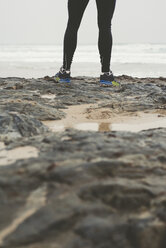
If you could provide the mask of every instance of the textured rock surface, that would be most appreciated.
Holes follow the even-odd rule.
[[[11,164],[0,167],[0,247],[5,248],[114,248],[166,248],[166,129],[162,128],[148,130],[137,133],[125,132],[86,132],[70,129],[60,133],[51,133],[40,121],[45,120],[60,119],[64,117],[63,109],[70,105],[101,102],[99,106],[108,108],[113,112],[120,113],[124,111],[133,112],[140,110],[146,111],[151,109],[162,110],[165,114],[166,104],[166,80],[162,78],[158,79],[140,79],[123,76],[119,78],[123,86],[119,89],[101,88],[97,83],[97,79],[87,78],[76,78],[70,86],[55,84],[51,78],[39,79],[29,79],[12,78],[0,79],[0,152],[4,149],[10,150],[23,146],[29,146],[36,147],[39,152],[39,157],[19,160]],[[55,98],[48,99],[40,96],[49,94],[56,94]]]
[[[1,140],[14,139],[20,137],[27,137],[35,135],[46,132],[47,130],[47,128],[42,125],[42,123],[30,115],[18,114],[20,113],[14,112],[6,112],[8,113],[4,113],[0,114],[0,136]]]

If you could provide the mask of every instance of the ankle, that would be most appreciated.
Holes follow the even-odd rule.
[[[112,75],[113,74],[111,70],[107,72],[103,72],[102,70],[101,75]]]
[[[70,69],[67,69],[63,68],[63,65],[60,69],[61,72],[63,73],[67,72],[65,73],[70,73],[71,72]]]

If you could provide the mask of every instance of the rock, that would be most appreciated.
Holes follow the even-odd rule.
[[[10,140],[22,137],[29,137],[35,135],[44,133],[48,130],[42,123],[31,116],[27,116],[23,114],[20,114],[12,112],[10,112],[6,113],[0,114],[0,139],[3,140],[7,139]]]
[[[0,166],[0,248],[7,248],[150,248],[164,248],[166,244],[165,232],[166,228],[166,149],[166,128],[152,129],[136,133],[130,132],[101,132],[79,131],[72,129],[68,129],[62,132],[51,132],[42,124],[41,120],[60,119],[65,117],[63,110],[70,105],[79,105],[83,103],[99,103],[98,108],[108,108],[110,113],[134,113],[139,110],[146,111],[161,109],[164,116],[166,91],[165,90],[165,78],[154,79],[148,78],[141,79],[124,76],[116,78],[122,82],[121,89],[109,88],[101,88],[96,78],[76,77],[70,85],[56,84],[51,77],[36,79],[4,78],[0,80],[1,93],[0,98],[0,154],[3,149],[10,150],[30,146],[38,149],[38,157],[33,157],[17,160],[4,166]],[[57,97],[51,99],[41,97],[49,92]],[[0,160],[4,158],[0,155]]]

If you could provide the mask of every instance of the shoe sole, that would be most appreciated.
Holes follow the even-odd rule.
[[[60,77],[55,77],[56,84],[57,83],[67,83],[67,84],[71,82],[69,78],[63,79],[58,78]]]
[[[120,87],[120,84],[116,82],[112,81],[113,82],[101,80],[100,83],[101,86],[112,87]]]

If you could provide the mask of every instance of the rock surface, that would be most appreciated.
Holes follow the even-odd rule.
[[[17,160],[4,166],[0,166],[0,248],[7,248],[152,248],[166,248],[166,128],[152,129],[136,133],[128,132],[101,132],[79,131],[72,129],[68,129],[63,132],[52,133],[41,121],[50,120],[58,120],[65,117],[64,109],[71,105],[75,105],[99,102],[99,108],[107,108],[113,113],[133,112],[140,111],[160,110],[164,116],[166,112],[166,79],[162,78],[156,79],[149,78],[141,79],[122,76],[117,78],[122,84],[121,89],[109,88],[102,88],[97,84],[98,79],[82,77],[74,78],[71,85],[55,84],[52,78],[47,77],[40,79],[0,78],[0,160],[2,159],[4,150],[10,151],[19,147],[27,146],[34,147],[39,151],[38,157],[33,157]]]

